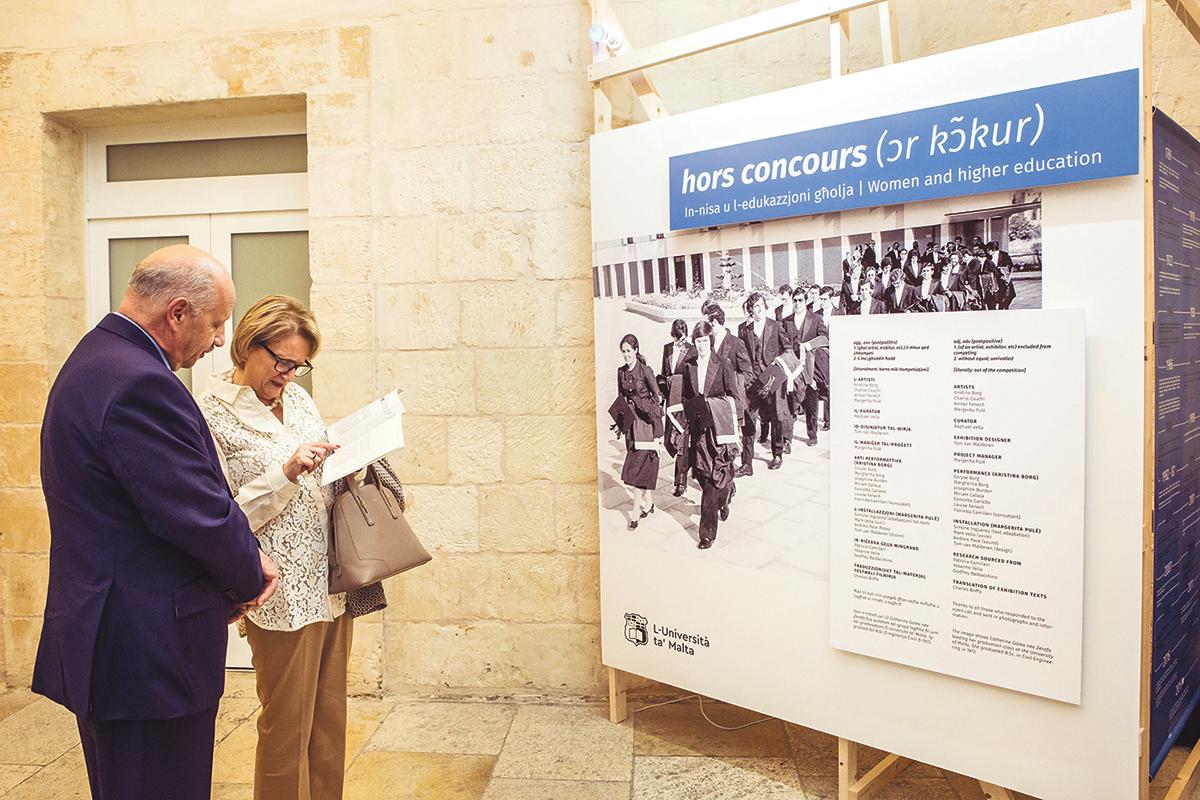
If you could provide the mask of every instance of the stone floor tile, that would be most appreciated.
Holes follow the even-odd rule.
[[[633,800],[808,800],[792,760],[782,759],[639,756],[634,763]]]
[[[254,767],[257,739],[256,714],[237,726],[215,746],[213,778],[214,783],[245,784],[252,784],[254,779]]]
[[[633,728],[631,724],[613,725],[607,718],[605,706],[593,705],[566,707],[558,706],[530,705],[518,709],[496,766],[495,776],[507,778],[583,780],[590,781],[628,781],[632,773],[633,749]]]
[[[515,706],[496,703],[457,703],[411,702],[397,704],[367,744],[367,750],[385,750],[407,752],[431,752],[455,754],[499,755],[516,712]]]
[[[227,783],[223,784],[214,784],[211,797],[211,800],[253,800],[253,786],[250,784],[236,784]]]
[[[39,699],[39,696],[26,689],[10,689],[0,692],[0,720],[4,719]]]
[[[0,795],[14,788],[41,769],[40,767],[35,766],[13,765],[0,765]]]
[[[227,670],[225,688],[223,696],[227,698],[257,698],[256,687],[256,677],[253,670]]]
[[[920,762],[914,762],[901,773],[905,778],[914,779],[948,779],[947,774],[942,770],[934,766]]]
[[[608,782],[529,780],[492,778],[482,800],[630,800],[631,786],[629,782]]]
[[[394,707],[394,702],[370,698],[350,698],[348,704],[347,737],[346,744],[348,765],[359,752],[360,753]]]
[[[956,773],[946,771],[944,774],[947,780],[956,793],[958,800],[985,800],[984,793],[978,780]]]
[[[222,703],[254,703],[251,713],[222,736],[218,736],[214,758],[214,783],[252,784],[254,779],[254,762],[257,743],[257,702],[244,699],[227,697]],[[348,705],[347,743],[347,764],[359,753],[392,707],[392,702],[370,699],[350,698]],[[231,718],[234,713],[231,706]]]
[[[346,777],[344,800],[381,800],[385,798],[403,798],[407,800],[480,800],[483,796],[495,761],[495,757],[418,753],[401,753],[382,751],[366,751],[357,756]]]
[[[823,777],[836,776],[838,772],[838,741],[836,737],[805,727],[788,723],[785,727],[799,774],[803,776]]]
[[[257,699],[227,696],[222,698],[216,720],[215,735],[215,741],[220,742],[246,721],[256,718],[259,705]]]
[[[802,776],[801,781],[805,792],[806,800],[838,800],[838,778],[834,776]]]
[[[958,800],[957,795],[945,778],[930,779],[910,778],[902,776],[888,784],[880,793],[874,796],[880,800]]]
[[[917,779],[902,777],[891,782],[879,794],[872,796],[880,800],[958,800],[958,796],[945,778]],[[838,781],[836,776],[806,776],[801,779],[809,800],[838,800]]]
[[[773,758],[791,758],[785,725],[775,718],[737,731],[725,731],[710,724],[701,713],[700,705],[694,701],[661,706],[638,712],[634,717],[634,755],[681,756],[735,756]],[[762,718],[761,714],[722,703],[707,702],[704,709],[710,718],[723,726],[734,727]]]
[[[53,762],[73,747],[79,746],[79,735],[75,717],[70,711],[44,698],[39,698],[0,721],[0,764],[45,766]]]
[[[75,746],[4,795],[4,800],[90,800],[90,789],[81,747]]]

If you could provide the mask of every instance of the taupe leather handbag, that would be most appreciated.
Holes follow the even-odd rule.
[[[399,500],[379,477],[376,465],[372,464],[367,469],[366,480],[361,484],[353,473],[345,478],[347,490],[336,499],[332,513],[332,533],[329,552],[330,572],[330,593],[335,594],[360,588],[429,562],[432,557],[421,544],[405,519]]]

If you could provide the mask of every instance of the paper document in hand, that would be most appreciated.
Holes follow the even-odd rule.
[[[397,393],[393,391],[328,427],[329,441],[340,446],[325,462],[322,473],[322,483],[327,484],[363,468],[368,464],[404,446],[402,419],[405,409]]]

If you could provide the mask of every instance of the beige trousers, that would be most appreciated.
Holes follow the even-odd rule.
[[[246,626],[257,682],[257,692],[262,708],[257,723],[258,737],[255,762],[254,800],[341,800],[345,766],[347,711],[347,673],[354,621],[345,613],[330,622],[314,622],[296,631],[277,631],[260,628],[248,620]]]

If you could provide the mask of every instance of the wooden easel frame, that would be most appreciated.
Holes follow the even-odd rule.
[[[612,104],[601,85],[603,81],[626,76],[648,121],[669,116],[664,100],[645,70],[715,49],[807,24],[824,21],[829,25],[830,75],[834,79],[846,74],[850,32],[850,11],[873,6],[878,7],[884,65],[891,65],[900,59],[894,0],[801,0],[636,50],[622,32],[619,45],[612,50],[603,42],[593,45],[593,62],[588,69],[588,78],[593,87],[595,132],[612,130]],[[1153,520],[1154,498],[1154,463],[1155,353],[1153,341],[1154,308],[1153,153],[1152,128],[1153,102],[1151,0],[1131,0],[1133,8],[1143,10],[1144,28],[1143,67],[1143,172],[1145,203],[1145,320],[1144,399],[1143,617],[1139,768],[1141,776],[1149,776],[1149,733],[1151,637],[1153,610],[1154,554]],[[839,737],[839,800],[868,800],[914,762],[892,753],[864,775],[858,776],[858,744]],[[610,720],[617,724],[628,718],[628,673],[608,666]],[[1200,782],[1200,743],[1192,751],[1168,791],[1165,800],[1180,800]],[[1167,0],[1168,4],[1200,44],[1200,0]],[[589,0],[592,23],[606,30],[622,30],[608,0]],[[1015,800],[1012,791],[980,780],[985,797],[991,800]],[[1141,781],[1138,800],[1148,799],[1149,782]]]

